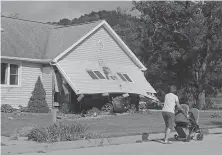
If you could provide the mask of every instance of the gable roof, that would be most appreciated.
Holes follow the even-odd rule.
[[[55,62],[59,60],[63,56],[76,46],[78,45],[98,29],[103,26],[116,41],[124,50],[128,56],[132,59],[133,62],[143,70],[146,70],[146,68],[138,59],[134,54],[120,38],[115,32],[109,25],[106,21],[102,20],[86,23],[76,25],[66,26],[52,25],[44,23],[24,20],[7,17],[2,16],[1,21],[1,28],[5,29],[2,33],[1,45],[1,57],[7,57],[43,60],[50,60]]]

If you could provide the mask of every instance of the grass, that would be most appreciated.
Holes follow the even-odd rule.
[[[102,134],[102,137],[113,137],[118,136],[133,135],[142,134],[143,132],[154,133],[163,132],[164,128],[164,123],[160,112],[152,112],[149,114],[135,114],[125,115],[106,117],[94,119],[79,119],[78,122],[86,125],[90,128],[86,131],[89,133],[96,133],[97,136]],[[1,126],[2,136],[11,136],[17,133],[21,134],[21,132],[27,132],[34,126],[43,125],[47,125],[52,124],[52,119],[51,114],[29,114],[19,115],[11,113],[12,114],[1,113]],[[204,128],[221,127],[222,129],[222,122],[221,118],[210,118],[216,112],[200,112],[200,127]],[[69,119],[62,122],[65,124],[70,124],[77,120],[73,120]],[[222,112],[219,112],[221,117],[222,116]],[[14,119],[7,119],[11,117]],[[26,133],[22,133],[23,136]]]

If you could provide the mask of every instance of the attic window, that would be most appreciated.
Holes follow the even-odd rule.
[[[105,77],[98,71],[94,71],[94,72],[97,76],[98,77],[100,78],[98,79],[105,79]]]
[[[88,75],[89,74],[92,79],[106,79],[103,74],[99,71],[87,70]]]
[[[120,78],[124,81],[133,82],[129,76],[125,73],[117,73]]]
[[[121,73],[117,73],[120,78],[124,81],[127,81]]]
[[[94,72],[90,70],[87,70],[87,72],[90,76],[92,79],[98,79]]]
[[[123,76],[128,80],[126,81],[133,82],[130,77],[126,74],[123,74]]]

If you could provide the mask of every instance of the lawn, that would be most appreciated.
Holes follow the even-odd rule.
[[[73,121],[77,121],[81,123],[86,124],[89,126],[88,132],[93,133],[101,134],[108,137],[112,136],[116,136],[131,135],[140,134],[144,132],[152,133],[163,132],[164,128],[164,123],[160,112],[151,112],[148,114],[132,114],[126,115],[110,116],[98,118],[78,119],[68,119],[64,120],[64,123],[72,123]],[[22,128],[25,133],[25,129],[30,126],[37,125],[47,125],[52,123],[52,119],[51,114],[26,114],[22,115],[1,113],[1,134],[4,136],[8,136],[13,135],[16,131],[20,133]],[[200,121],[199,123],[202,128],[222,127],[222,118],[210,118],[216,112],[200,112]],[[222,112],[220,112],[219,115],[222,116]]]

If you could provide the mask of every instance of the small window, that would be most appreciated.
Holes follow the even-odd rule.
[[[127,81],[121,73],[117,73],[120,78],[124,81]]]
[[[1,63],[1,84],[4,85],[19,85],[19,65],[15,64],[3,63]]]
[[[98,71],[94,71],[94,72],[97,76],[99,79],[107,79]]]
[[[12,64],[10,64],[10,85],[18,85],[18,65]]]
[[[1,84],[7,84],[7,72],[8,64],[4,63],[1,63]]]
[[[128,80],[126,81],[133,82],[127,74],[123,74],[123,76]]]
[[[123,73],[117,73],[120,78],[124,81],[133,82],[129,76],[127,74]]]
[[[94,72],[90,70],[87,70],[87,72],[90,76],[92,79],[98,79],[98,78]]]

